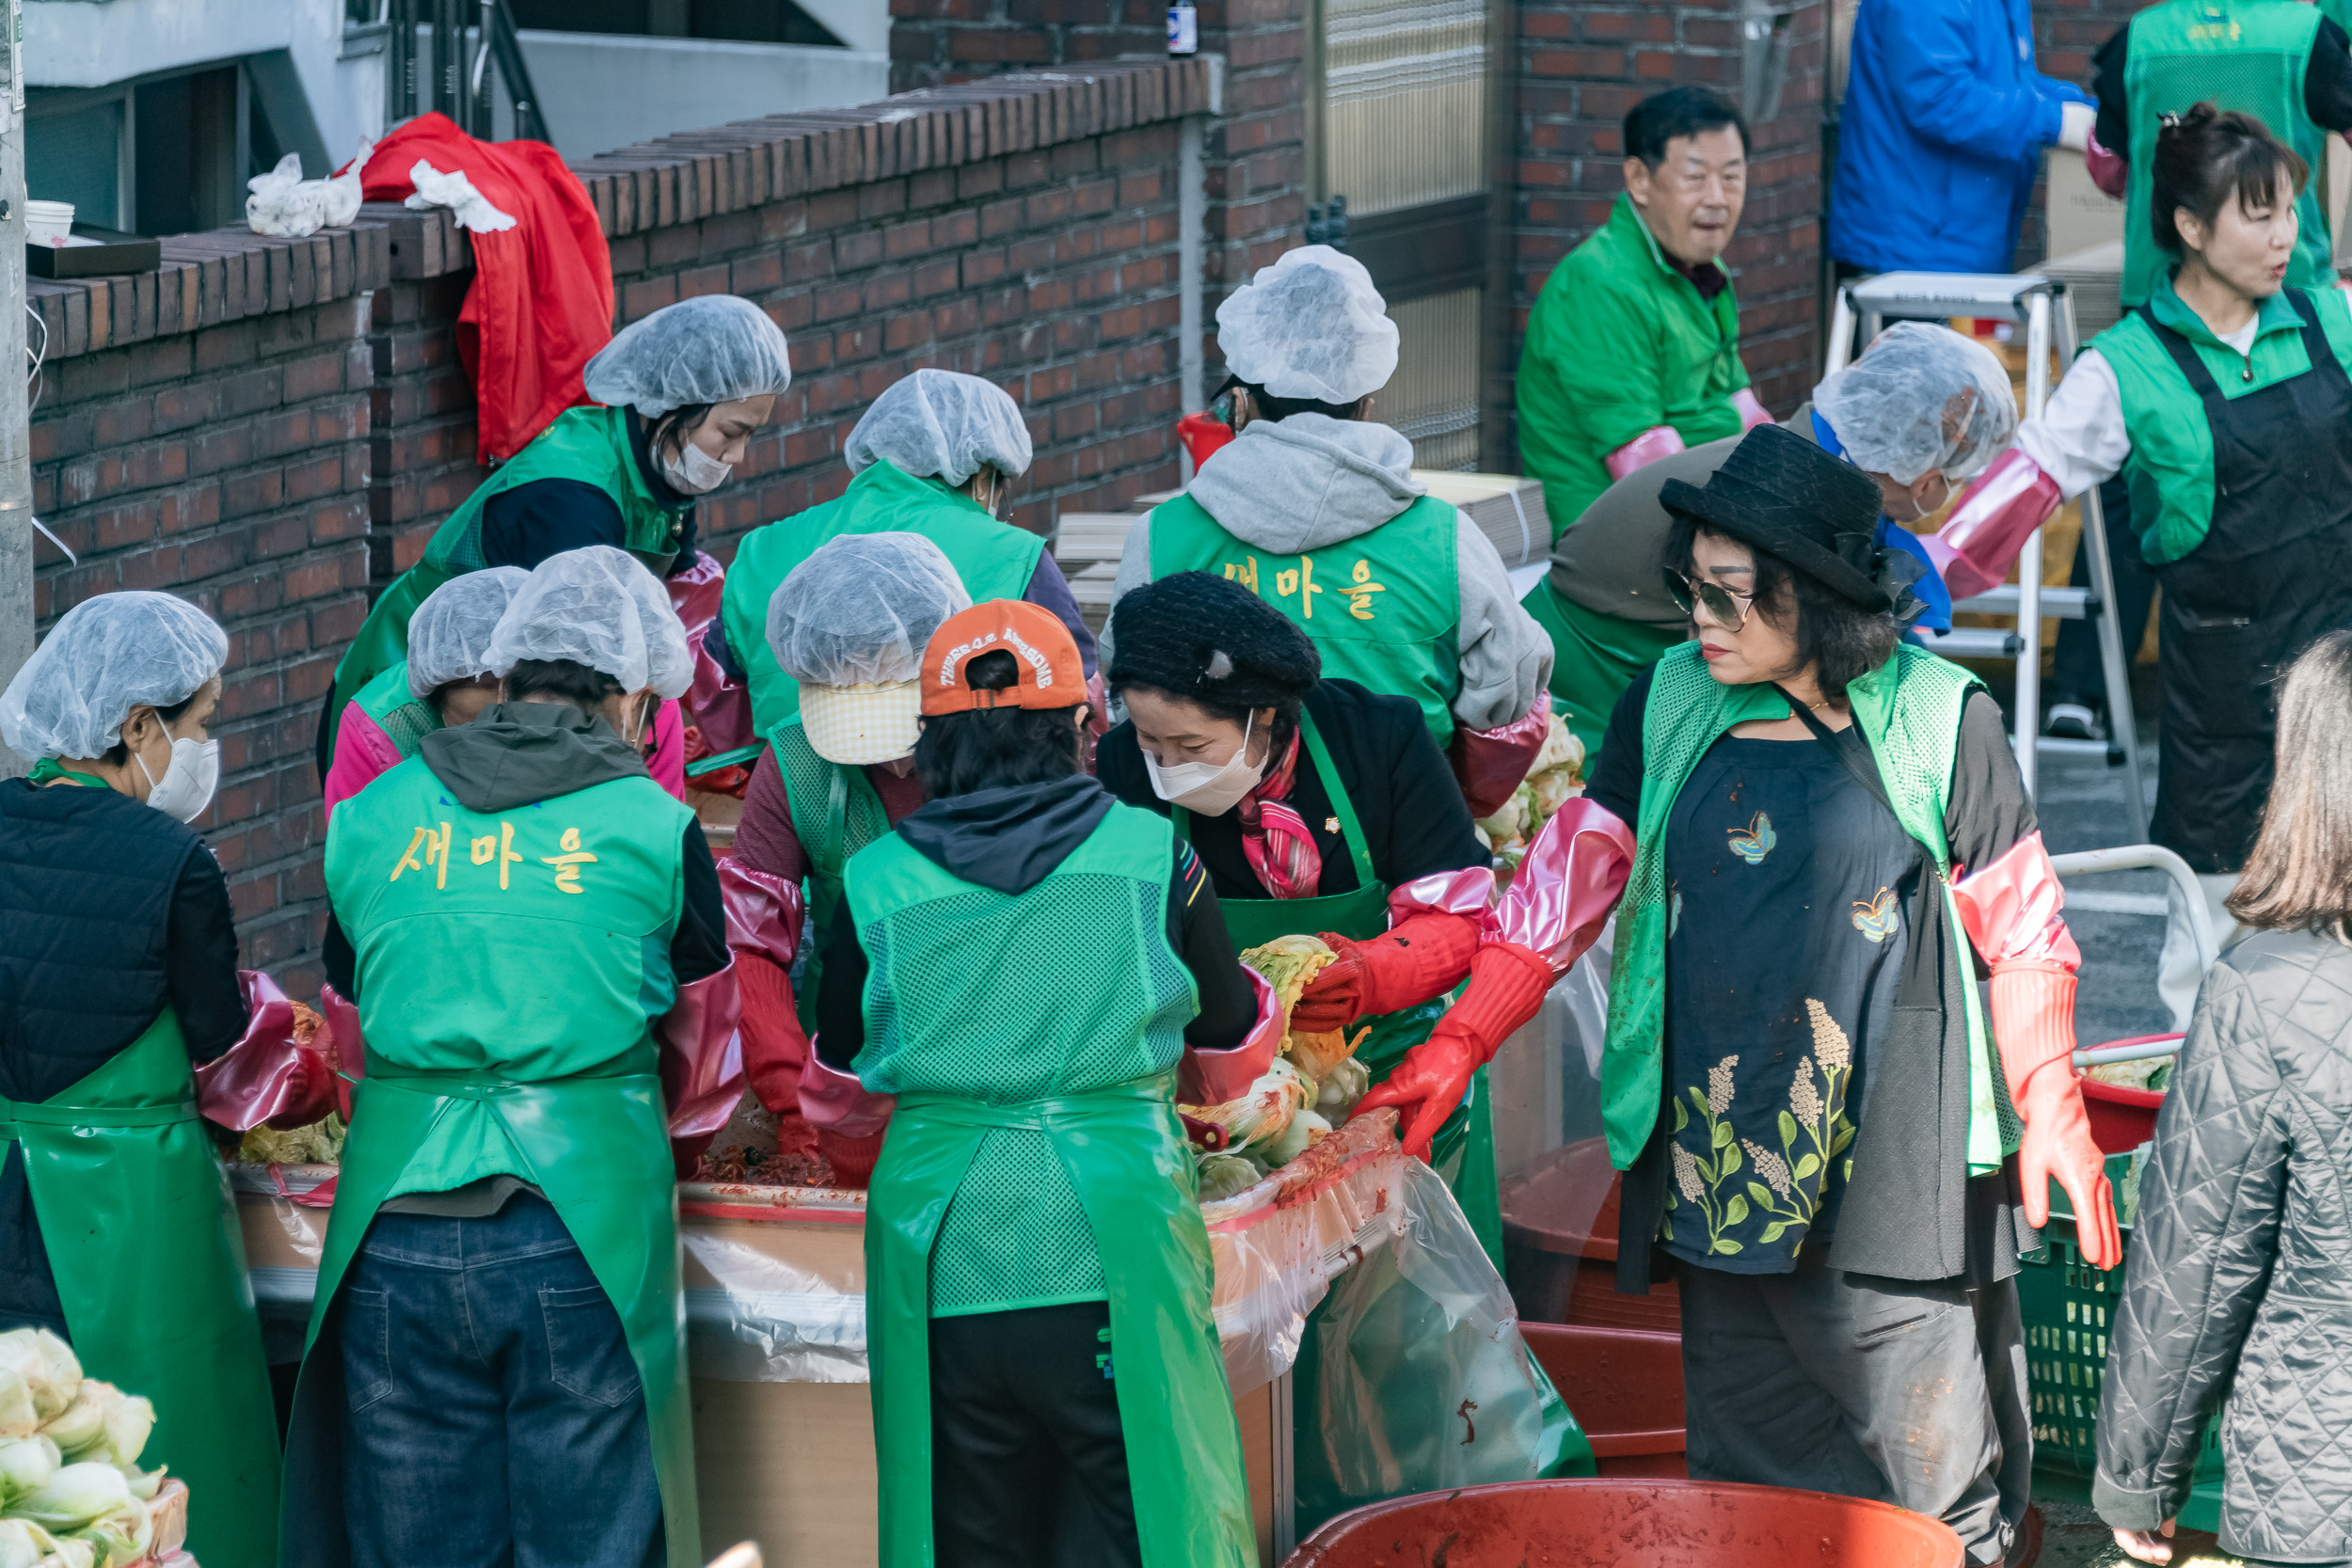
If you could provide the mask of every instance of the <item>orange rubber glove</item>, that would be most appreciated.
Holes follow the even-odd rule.
[[[846,1188],[864,1189],[868,1186],[886,1136],[886,1129],[863,1137],[846,1137],[828,1129],[819,1128],[817,1132],[818,1148],[829,1164],[838,1182]]]
[[[1411,1048],[1388,1077],[1357,1103],[1356,1117],[1381,1106],[1410,1107],[1402,1139],[1407,1156],[1428,1162],[1434,1134],[1459,1105],[1476,1070],[1491,1059],[1504,1039],[1535,1015],[1554,978],[1549,961],[1530,949],[1513,942],[1490,942],[1481,946],[1470,961],[1470,985],[1425,1041]]]
[[[1426,1003],[1457,984],[1468,971],[1480,939],[1478,921],[1465,915],[1431,911],[1410,915],[1380,936],[1359,942],[1326,931],[1320,939],[1341,956],[1311,982],[1292,1009],[1289,1027],[1295,1032],[1325,1033],[1346,1028],[1364,1017],[1376,1017]]]
[[[1992,986],[1993,1028],[2010,1097],[2025,1125],[2019,1158],[2026,1219],[2038,1229],[2049,1221],[2048,1181],[2057,1180],[2074,1210],[2078,1243],[2088,1263],[2104,1270],[2119,1265],[2122,1253],[2111,1186],[2105,1171],[2105,1157],[2092,1138],[2077,1076],[2072,1063],[2076,974],[2067,966],[2048,960],[2012,959],[1994,965]]]

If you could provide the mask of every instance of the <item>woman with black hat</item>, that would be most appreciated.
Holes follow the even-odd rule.
[[[1680,1284],[1692,1475],[1892,1500],[1951,1525],[1977,1563],[2002,1561],[2026,1506],[2031,1438],[2014,1274],[2058,1180],[2073,1201],[2087,1259],[2106,1267],[2120,1255],[2110,1199],[2070,1063],[2075,951],[1995,703],[1967,672],[1899,641],[1918,604],[1906,591],[1915,558],[1872,546],[1882,498],[1868,477],[1782,428],[1750,433],[1703,488],[1669,481],[1666,588],[1692,610],[1694,640],[1668,651],[1618,702],[1587,798],[1635,826],[1636,856],[1617,925],[1602,1085],[1609,1144],[1624,1179],[1618,1286],[1634,1294],[1669,1276]],[[1990,1036],[1976,985],[1981,963],[1992,968]]]
[[[1098,776],[1116,798],[1171,816],[1207,867],[1237,949],[1292,934],[1319,934],[1343,957],[1325,969],[1293,1012],[1293,1026],[1324,1031],[1369,1022],[1373,1033],[1356,1051],[1377,1085],[1364,1103],[1406,1106],[1406,1147],[1445,1175],[1488,1252],[1500,1260],[1501,1227],[1490,1116],[1480,1069],[1502,1040],[1535,1012],[1551,980],[1547,961],[1521,946],[1481,941],[1480,916],[1492,894],[1491,857],[1478,840],[1454,776],[1410,698],[1378,695],[1354,681],[1322,678],[1318,648],[1283,614],[1235,581],[1188,571],[1135,589],[1114,607],[1108,686],[1128,715],[1100,744]],[[1449,1010],[1442,998],[1468,975],[1471,984]]]

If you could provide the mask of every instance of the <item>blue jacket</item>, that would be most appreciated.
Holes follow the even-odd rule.
[[[1835,259],[1869,271],[2008,273],[2043,147],[2058,141],[2063,102],[2091,103],[2085,92],[2034,70],[2029,0],[1863,0],[1855,23],[1830,214],[1830,245]]]

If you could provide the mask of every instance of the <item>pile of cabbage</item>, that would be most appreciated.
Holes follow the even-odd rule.
[[[149,1508],[164,1480],[163,1467],[142,1472],[135,1465],[156,1419],[151,1402],[85,1375],[70,1346],[47,1330],[21,1329],[0,1335],[0,1568],[121,1568],[147,1556],[154,1537]]]
[[[1516,794],[1494,814],[1476,822],[1475,829],[1482,843],[1515,868],[1546,822],[1568,800],[1581,795],[1583,785],[1584,747],[1555,711],[1549,717],[1547,738]]]
[[[1228,1141],[1225,1150],[1201,1153],[1198,1160],[1200,1202],[1216,1201],[1242,1192],[1305,1152],[1342,1122],[1369,1088],[1369,1071],[1351,1053],[1368,1031],[1360,1029],[1352,1042],[1342,1030],[1324,1033],[1292,1032],[1288,1027],[1289,1012],[1308,985],[1338,956],[1317,937],[1295,934],[1243,952],[1239,958],[1268,980],[1282,1010],[1286,1033],[1280,1053],[1243,1097],[1218,1105],[1179,1107],[1186,1117],[1224,1129]]]

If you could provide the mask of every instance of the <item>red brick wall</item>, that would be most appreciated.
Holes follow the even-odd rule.
[[[445,214],[371,205],[354,227],[296,243],[228,230],[168,240],[161,273],[33,288],[51,343],[32,433],[38,514],[82,559],[40,547],[36,604],[42,628],[87,595],[122,587],[179,591],[218,617],[230,632],[221,796],[199,824],[228,870],[247,965],[275,969],[297,995],[315,991],[325,911],[319,860],[324,835],[310,747],[334,663],[364,616],[368,594],[415,561],[433,529],[477,484],[472,391],[455,355],[453,327],[471,280],[471,250]],[[1176,483],[1179,124],[1210,106],[1209,64],[1161,60],[1095,71],[949,87],[860,109],[773,118],[633,149],[578,166],[610,237],[624,324],[685,295],[731,291],[761,303],[788,333],[796,379],[733,483],[702,508],[704,537],[724,560],[741,531],[836,494],[848,480],[840,445],[870,399],[912,368],[939,365],[991,377],[1024,404],[1038,458],[1009,497],[1012,520],[1044,531],[1060,510],[1115,510],[1137,493]]]
[[[231,639],[223,700],[212,732],[222,743],[223,786],[199,825],[227,871],[246,965],[277,969],[303,994],[315,990],[323,830],[310,747],[334,660],[365,614],[369,357],[362,291],[383,275],[381,233],[343,231],[307,242],[264,242],[247,234],[197,235],[167,242],[163,272],[87,286],[33,282],[30,298],[50,336],[30,429],[37,515],[80,559],[76,565],[45,540],[38,546],[35,608],[42,628],[78,602],[117,588],[181,592],[219,619]]]
[[[1643,97],[1676,85],[1704,85],[1738,103],[1740,90],[1740,19],[1737,4],[1661,4],[1646,0],[1523,0],[1518,8],[1518,142],[1514,345],[1522,338],[1527,313],[1555,263],[1604,221],[1622,185],[1622,119]],[[1741,309],[1741,355],[1766,405],[1784,415],[1807,394],[1816,376],[1820,238],[1824,192],[1820,134],[1826,8],[1816,0],[1801,7],[1791,20],[1790,71],[1777,116],[1754,126],[1748,198],[1740,228],[1724,261],[1735,272]]]

